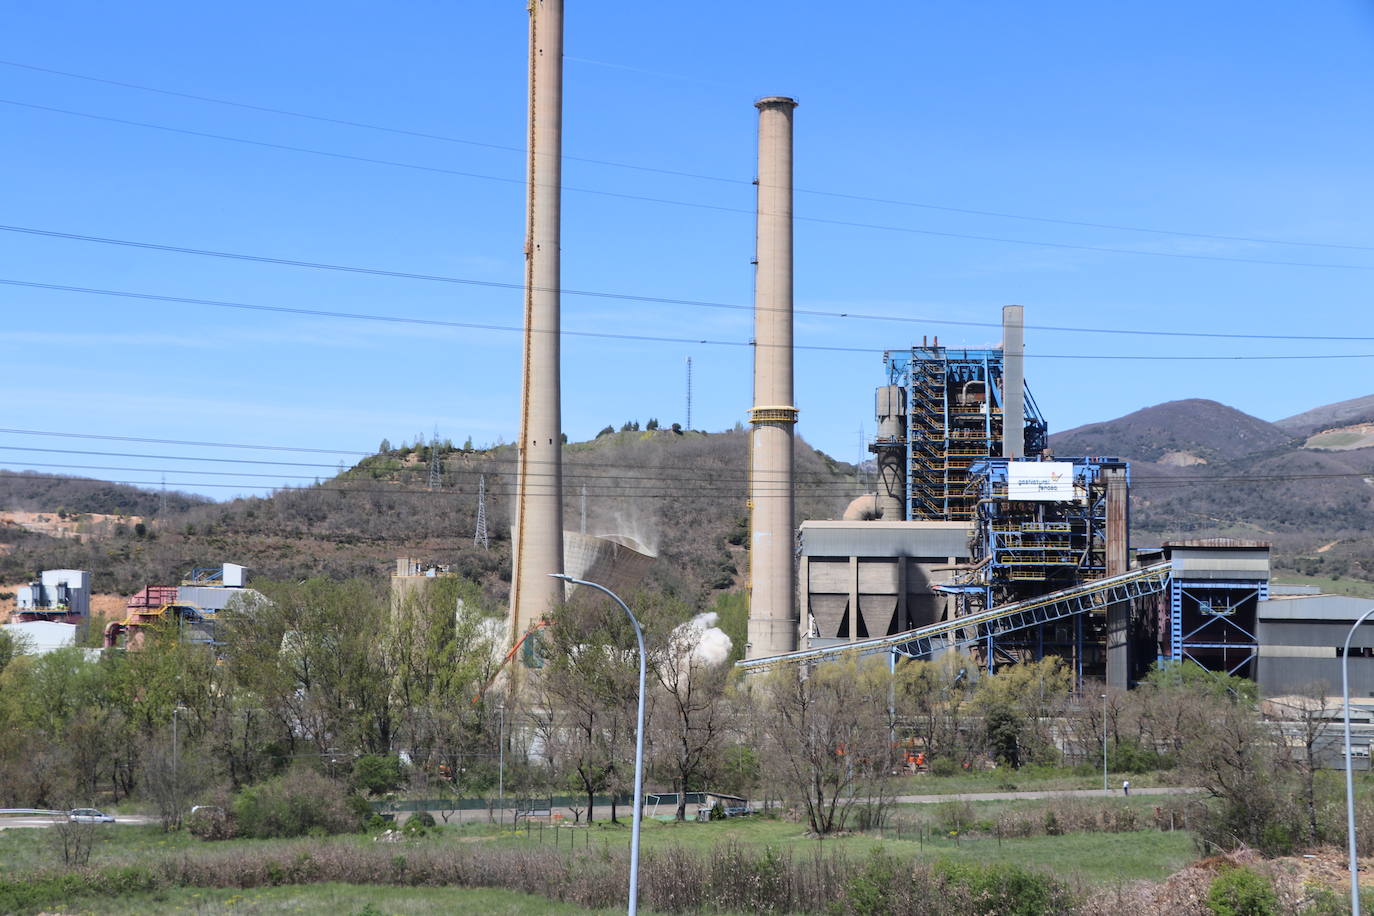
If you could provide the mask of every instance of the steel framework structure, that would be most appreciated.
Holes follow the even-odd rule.
[[[1003,435],[1002,350],[956,350],[925,344],[902,351],[886,351],[884,358],[890,384],[901,386],[906,390],[906,516],[908,520],[964,520],[973,518],[976,500],[970,498],[967,487],[970,468],[976,461],[1000,454]],[[1025,391],[1025,442],[1027,455],[1037,455],[1045,448],[1047,425],[1027,387]],[[896,447],[902,443],[875,440],[874,448]]]
[[[1259,656],[1259,640],[1254,632],[1258,602],[1269,599],[1267,579],[1245,580],[1186,580],[1173,578],[1169,588],[1170,660],[1176,663],[1188,659],[1208,670],[1222,670],[1229,674],[1238,674]]]
[[[863,656],[881,653],[910,658],[927,658],[944,651],[977,645],[986,646],[988,659],[996,652],[997,641],[1010,634],[1027,630],[1070,617],[1103,612],[1111,605],[1164,592],[1169,582],[1173,564],[1166,562],[1134,570],[1124,574],[1076,585],[1034,598],[1004,605],[896,634],[738,662],[737,666],[750,671],[765,670],[779,665],[841,656],[851,653]]]

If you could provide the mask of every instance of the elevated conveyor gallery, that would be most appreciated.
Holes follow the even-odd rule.
[[[848,642],[790,653],[740,661],[737,666],[747,671],[760,671],[784,664],[839,657],[852,652],[861,656],[888,652],[910,658],[929,658],[939,652],[980,644],[991,644],[1001,635],[1089,612],[1103,612],[1112,605],[1163,592],[1168,585],[1172,569],[1171,562],[1162,562],[1114,576],[1087,582],[1030,599],[1012,603],[891,635]]]

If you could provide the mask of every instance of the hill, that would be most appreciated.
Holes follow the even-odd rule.
[[[164,502],[168,513],[184,512],[192,507],[211,503],[207,498],[171,491],[163,492],[122,484],[90,479],[25,471],[0,471],[0,509],[55,513],[61,510],[68,513],[137,516],[155,516]]]
[[[1052,435],[1049,442],[1056,453],[1067,455],[1113,455],[1137,461],[1185,466],[1229,460],[1290,444],[1294,438],[1283,429],[1218,402],[1204,399],[1187,399],[1151,406],[1114,420],[1082,426]]]
[[[1157,405],[1114,420],[1084,426],[1051,436],[1052,447],[1060,454],[1110,454],[1132,459],[1132,529],[1136,544],[1150,544],[1177,537],[1234,536],[1264,539],[1274,544],[1275,566],[1282,570],[1374,579],[1374,490],[1367,481],[1374,476],[1374,448],[1360,448],[1361,440],[1351,432],[1348,447],[1310,448],[1291,433],[1304,427],[1284,421],[1284,426],[1269,423],[1213,401],[1192,399]],[[1298,415],[1306,417],[1334,417],[1333,405]]]
[[[1279,420],[1275,424],[1295,437],[1306,438],[1319,431],[1362,423],[1374,422],[1374,394],[1325,405]]]
[[[448,565],[481,582],[493,602],[507,599],[510,576],[510,520],[515,458],[513,446],[476,451],[420,444],[379,453],[317,485],[280,491],[270,496],[215,503],[189,500],[156,517],[159,492],[121,494],[129,508],[152,506],[154,516],[141,528],[122,526],[105,536],[80,541],[0,528],[0,582],[12,585],[24,580],[36,569],[64,567],[92,570],[97,590],[128,594],[150,583],[179,581],[189,569],[236,561],[267,578],[383,576],[402,555]],[[658,552],[648,584],[703,605],[714,592],[735,587],[744,568],[748,434],[741,430],[721,433],[637,431],[609,432],[591,441],[564,446],[565,528],[581,529],[584,490],[588,534],[627,534]],[[835,518],[858,490],[853,467],[833,460],[797,440],[800,517]],[[484,479],[490,549],[473,545],[479,486]],[[51,512],[39,493],[16,491],[6,498]],[[441,485],[429,490],[431,448],[440,448]],[[96,489],[99,481],[80,481]]]

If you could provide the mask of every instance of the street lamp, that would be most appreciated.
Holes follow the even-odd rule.
[[[1105,693],[1099,696],[1103,701],[1103,728],[1102,743],[1103,765],[1103,778],[1104,796],[1110,796],[1110,791],[1108,779],[1108,739],[1107,716],[1107,700],[1108,696]]]
[[[178,743],[177,714],[188,710],[183,704],[177,704],[173,709],[171,715],[172,745],[172,798],[174,808],[179,818],[180,809],[179,786]]]
[[[634,791],[634,806],[632,822],[632,830],[628,914],[634,916],[637,912],[638,870],[642,809],[646,664],[645,645],[641,627],[630,608],[611,590],[597,583],[574,578],[565,574],[549,574],[553,577],[567,582],[597,589],[610,597],[623,609],[632,624],[638,642],[639,660],[639,670]]]
[[[1349,870],[1350,874],[1352,914],[1361,913],[1358,880],[1358,868],[1356,850],[1356,836],[1350,713],[1350,701],[1348,667],[1351,641],[1359,625],[1374,614],[1374,608],[1370,608],[1355,621],[1347,634],[1342,655],[1342,683],[1344,715],[1344,742],[1346,781],[1346,794]]]
[[[504,731],[505,703],[503,702],[499,709],[500,715],[498,735],[498,823],[503,829],[504,823]]]

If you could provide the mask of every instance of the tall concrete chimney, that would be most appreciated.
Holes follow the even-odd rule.
[[[525,317],[520,439],[518,444],[517,501],[513,535],[512,640],[519,638],[529,627],[563,600],[563,584],[549,575],[563,570],[561,459],[560,351],[560,224],[563,28],[563,0],[530,0],[530,55]]]
[[[793,381],[793,203],[792,122],[795,99],[769,96],[756,102],[759,113],[756,256],[754,405],[750,413],[750,501],[751,511],[750,600],[746,657],[768,656],[796,650],[799,636],[799,619],[796,610],[794,551],[793,434],[797,419]]]
[[[1003,307],[1003,371],[1002,375],[1003,419],[1003,441],[1002,458],[1012,459],[1025,457],[1024,435],[1025,417],[1024,374],[1024,307],[1017,305],[1009,305]]]

